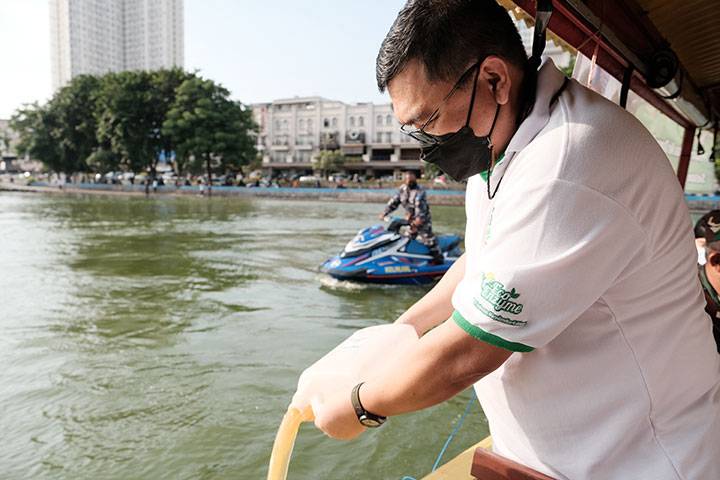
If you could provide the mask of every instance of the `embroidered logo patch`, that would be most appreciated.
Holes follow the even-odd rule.
[[[498,314],[500,312],[506,312],[512,315],[518,315],[523,311],[524,305],[516,300],[521,296],[514,288],[507,290],[503,284],[495,279],[492,273],[483,274],[480,296],[484,302],[477,299],[473,301],[475,307],[479,310],[486,316],[496,321],[510,325],[517,326],[522,326],[526,324],[526,321],[511,319]]]

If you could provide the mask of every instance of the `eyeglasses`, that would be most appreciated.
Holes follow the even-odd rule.
[[[466,70],[461,76],[447,95],[443,99],[440,104],[423,124],[420,128],[414,129],[410,129],[407,124],[402,124],[400,127],[401,132],[420,142],[423,147],[428,148],[436,145],[440,143],[439,136],[427,133],[425,129],[439,117],[441,108],[446,102],[465,82],[472,72],[479,69],[482,61],[479,60]],[[475,79],[477,83],[477,74]]]

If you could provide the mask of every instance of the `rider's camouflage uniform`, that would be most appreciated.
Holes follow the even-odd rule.
[[[398,192],[391,198],[386,207],[383,215],[386,216],[395,210],[401,205],[406,211],[406,216],[407,220],[412,221],[418,217],[423,223],[417,229],[417,239],[431,250],[431,254],[438,259],[441,255],[437,244],[437,240],[432,231],[432,223],[430,209],[428,204],[425,190],[419,185],[412,189],[408,185],[404,184],[399,187]]]

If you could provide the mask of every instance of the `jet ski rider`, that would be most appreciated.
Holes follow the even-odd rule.
[[[417,177],[415,172],[411,170],[407,170],[404,174],[404,182],[399,188],[396,194],[391,198],[383,212],[379,217],[383,219],[402,205],[406,212],[406,219],[410,222],[411,234],[424,245],[428,247],[433,258],[432,264],[441,264],[445,261],[438,245],[437,239],[432,230],[432,223],[430,209],[427,200],[426,192],[417,182]]]

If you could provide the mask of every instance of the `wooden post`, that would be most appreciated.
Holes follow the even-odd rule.
[[[695,127],[686,127],[684,133],[681,151],[678,164],[677,175],[682,188],[685,189],[686,182],[693,143],[695,131]]]

